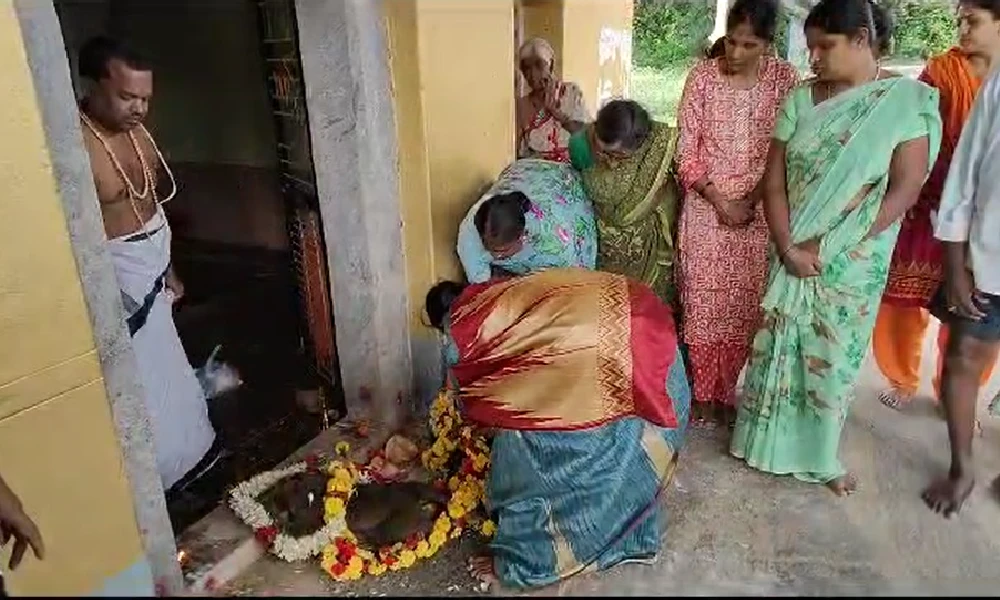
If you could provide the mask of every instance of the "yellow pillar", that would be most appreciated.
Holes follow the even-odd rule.
[[[520,0],[522,35],[522,40],[538,37],[545,39],[551,44],[556,55],[556,74],[561,77],[563,52],[563,20],[564,0]]]
[[[404,243],[413,326],[420,328],[424,294],[440,278],[459,278],[463,275],[455,251],[458,224],[484,189],[514,157],[514,29],[512,0],[387,0],[382,4],[386,21],[397,128]]]
[[[48,554],[43,562],[29,556],[18,571],[5,574],[12,595],[90,595],[145,561],[98,358],[54,177],[17,19],[10,2],[0,3],[0,77],[8,87],[0,112],[0,360],[0,472],[42,530]]]
[[[557,72],[563,79],[574,82],[580,86],[590,109],[594,111],[611,98],[628,96],[631,63],[633,0],[521,0],[522,4],[525,38],[537,35],[548,40],[557,53]]]

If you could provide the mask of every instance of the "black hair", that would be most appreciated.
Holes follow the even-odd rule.
[[[891,53],[894,30],[894,23],[891,14],[886,8],[879,4],[872,2],[870,5],[872,13],[872,17],[873,25],[876,31],[875,35],[876,39],[875,49],[880,57]]]
[[[94,81],[98,81],[109,76],[108,63],[112,60],[119,60],[125,63],[131,69],[142,71],[151,71],[151,64],[138,52],[123,42],[106,36],[97,36],[87,41],[80,49],[78,60],[78,72],[81,77]]]
[[[501,244],[508,244],[514,242],[523,234],[526,224],[525,214],[532,208],[530,201],[526,195],[518,191],[495,195],[482,203],[475,214],[474,221],[477,230],[482,238],[488,238]]]
[[[804,23],[804,29],[817,28],[829,34],[838,34],[850,37],[858,35],[864,28],[868,33],[868,42],[873,49],[877,49],[880,42],[880,36],[875,19],[875,14],[878,9],[871,0],[821,0],[810,12]]]
[[[959,3],[971,6],[983,10],[990,11],[994,19],[1000,19],[1000,0],[959,0]]]
[[[452,281],[442,281],[433,286],[428,292],[425,301],[425,309],[431,326],[443,332],[445,320],[449,314],[453,302],[459,297],[466,287],[466,284]]]
[[[728,32],[745,23],[750,26],[755,36],[770,43],[774,41],[777,29],[779,9],[776,0],[736,0],[729,11],[726,24]]]
[[[719,37],[706,51],[706,57],[710,59],[716,59],[725,55],[725,37]]]
[[[652,121],[647,111],[638,103],[632,100],[613,100],[607,104],[598,112],[594,127],[596,135],[601,142],[608,144],[620,143],[622,147],[628,150],[636,150],[644,143],[649,134],[652,127]]]

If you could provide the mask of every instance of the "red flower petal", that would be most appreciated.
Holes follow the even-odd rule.
[[[262,544],[269,547],[275,539],[278,533],[277,527],[273,525],[258,528],[254,533],[256,539]]]

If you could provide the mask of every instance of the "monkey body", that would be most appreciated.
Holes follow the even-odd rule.
[[[414,534],[429,534],[438,508],[447,504],[448,496],[427,483],[417,482],[395,482],[391,483],[374,483],[357,486],[347,506],[346,521],[349,528],[360,540],[374,548],[379,548],[403,541]]]

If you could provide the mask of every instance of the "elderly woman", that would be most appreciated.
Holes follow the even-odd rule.
[[[467,286],[449,281],[437,285],[428,292],[426,307],[430,323],[446,335],[450,383],[458,392],[458,404],[466,419],[495,433],[491,450],[491,468],[486,485],[486,504],[499,528],[490,546],[491,555],[473,560],[474,573],[485,579],[496,577],[504,585],[517,588],[544,586],[589,569],[606,569],[622,562],[653,559],[661,548],[660,513],[667,509],[661,501],[675,470],[687,422],[690,396],[670,310],[647,286],[619,275],[578,269],[554,269],[532,275]]]
[[[649,285],[667,304],[674,301],[673,270],[674,249],[673,232],[678,196],[671,171],[678,131],[666,125],[653,121],[642,106],[632,100],[614,100],[601,109],[595,122],[573,135],[570,144],[571,164],[581,172],[584,188],[592,204],[598,229],[597,269],[625,275]]]
[[[857,481],[838,461],[839,442],[855,384],[871,336],[901,218],[912,207],[938,151],[941,129],[937,93],[927,85],[880,70],[873,52],[879,38],[869,0],[822,0],[813,8],[804,24],[815,79],[795,89],[786,99],[777,119],[765,169],[764,211],[775,249],[763,302],[764,320],[754,339],[742,398],[730,451],[755,469],[827,486],[840,496],[853,492]]]
[[[535,158],[563,162],[569,162],[568,147],[570,136],[583,127],[590,117],[580,88],[571,82],[559,82],[554,75],[554,51],[548,42],[540,38],[532,38],[523,44],[519,52],[519,65],[520,71],[530,91],[526,96],[519,98],[516,107],[519,158]]]
[[[596,257],[596,231],[591,203],[587,200],[578,174],[567,164],[535,159],[522,159],[509,165],[483,197],[471,207],[459,228],[457,251],[468,281],[472,283],[482,283],[497,275],[522,275],[554,267],[575,267],[594,269]]]

